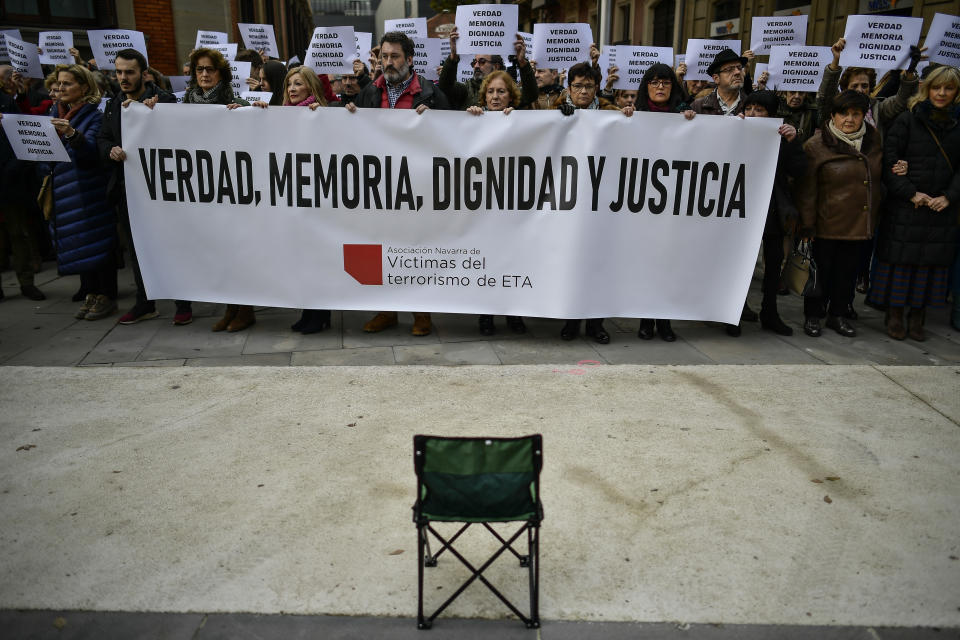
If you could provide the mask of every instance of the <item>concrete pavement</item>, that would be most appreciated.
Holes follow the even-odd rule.
[[[473,317],[439,315],[436,334],[418,341],[402,328],[370,337],[358,329],[369,313],[336,313],[334,330],[314,337],[290,334],[294,311],[264,310],[252,330],[230,335],[210,333],[217,306],[197,304],[198,320],[187,328],[169,325],[173,304],[162,303],[163,318],[129,327],[73,320],[75,281],[46,273],[37,281],[52,299],[36,304],[18,298],[7,271],[0,314],[0,487],[0,628],[15,630],[10,637],[329,638],[412,637],[416,598],[411,437],[418,432],[495,435],[540,432],[545,436],[542,631],[523,630],[480,585],[471,587],[429,633],[439,637],[656,638],[960,638],[960,464],[960,340],[941,313],[931,313],[929,342],[891,342],[882,332],[880,314],[858,304],[860,337],[848,341],[828,331],[817,341],[800,334],[798,298],[783,298],[783,314],[799,335],[782,339],[748,324],[739,340],[703,323],[675,323],[680,342],[638,341],[635,320],[611,320],[611,345],[559,341],[559,321],[531,319],[529,335],[479,338]],[[490,579],[522,602],[524,584],[512,562],[495,566]],[[463,575],[451,562],[427,573],[437,595]],[[477,556],[488,547],[485,538],[475,538]],[[122,293],[133,294],[127,271]]]

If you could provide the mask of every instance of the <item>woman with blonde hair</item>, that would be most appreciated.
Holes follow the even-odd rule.
[[[107,198],[108,173],[99,162],[97,139],[102,123],[102,115],[98,108],[101,95],[93,74],[82,65],[63,65],[56,66],[58,100],[51,109],[52,123],[63,141],[72,162],[48,163],[42,167],[51,175],[53,191],[53,211],[49,220],[60,274],[80,274],[81,288],[87,294],[82,306],[74,316],[78,319],[97,320],[117,311],[116,215]]]
[[[328,106],[322,82],[312,69],[302,66],[298,66],[288,71],[283,82],[283,97],[282,106],[309,107],[312,111],[322,106]],[[306,334],[313,334],[329,328],[331,324],[331,311],[326,309],[303,309],[300,319],[291,326],[291,330]],[[268,104],[263,101],[255,101],[252,106],[263,108],[268,108]]]
[[[877,246],[878,263],[873,276],[870,298],[874,304],[887,306],[886,329],[890,337],[901,340],[908,336],[917,341],[925,340],[925,311],[927,307],[943,307],[946,300],[949,270],[955,259],[960,232],[958,217],[960,201],[960,70],[947,65],[935,68],[921,84],[917,93],[908,103],[908,111],[898,116],[886,134],[884,144],[884,178],[888,191]],[[955,291],[954,306],[958,305]]]

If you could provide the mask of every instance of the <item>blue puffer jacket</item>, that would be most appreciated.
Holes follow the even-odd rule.
[[[102,122],[102,115],[94,104],[87,104],[72,117],[71,124],[77,133],[71,142],[65,141],[66,148],[73,161],[47,164],[41,171],[53,174],[54,214],[50,222],[53,240],[57,256],[59,273],[65,275],[95,270],[114,254],[116,242],[116,217],[114,208],[108,203],[106,192],[109,172],[100,162],[96,141]],[[55,105],[50,115],[58,118]]]

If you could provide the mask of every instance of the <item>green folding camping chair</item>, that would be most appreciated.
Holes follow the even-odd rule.
[[[413,507],[413,518],[418,530],[418,629],[429,629],[434,619],[477,579],[486,586],[529,628],[539,628],[539,529],[543,516],[540,494],[539,477],[542,466],[542,435],[535,435],[517,438],[462,438],[415,435],[414,440],[414,462],[417,479],[417,500]],[[438,558],[447,550],[464,564],[472,575],[429,617],[424,617],[424,568],[436,566]],[[530,616],[526,616],[482,575],[504,551],[510,551],[529,572]],[[473,524],[482,524],[500,543],[498,550],[477,569],[452,545]],[[522,526],[509,538],[502,537],[489,523],[522,522]],[[432,525],[437,522],[465,523],[447,540]],[[527,554],[518,553],[512,546],[526,532]],[[428,538],[431,534],[441,545],[436,554],[431,554]]]

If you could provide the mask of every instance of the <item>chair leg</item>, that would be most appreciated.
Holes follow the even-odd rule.
[[[530,555],[532,558],[529,568],[530,574],[531,597],[530,608],[530,622],[526,623],[528,628],[540,628],[539,608],[539,526],[530,526],[528,523],[528,539]]]
[[[421,525],[417,527],[418,533],[418,629],[428,629],[432,626],[429,622],[425,620],[423,612],[423,595],[424,573],[424,548],[427,544],[427,539],[425,527]]]
[[[483,525],[500,543],[507,546],[509,550],[519,561],[520,566],[526,568],[529,564],[530,559],[529,555],[522,555],[515,550],[512,546],[508,545],[506,541],[496,530],[491,527],[489,523],[484,522]]]

